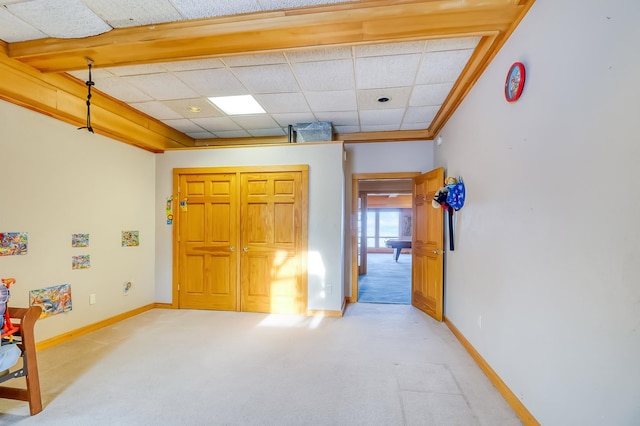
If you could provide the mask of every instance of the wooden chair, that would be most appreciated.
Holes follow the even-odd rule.
[[[41,395],[36,354],[34,331],[35,322],[40,318],[41,310],[40,306],[33,306],[28,308],[9,308],[10,317],[20,321],[20,329],[16,336],[17,344],[22,352],[23,364],[21,368],[14,371],[10,371],[7,375],[0,377],[0,383],[15,378],[22,377],[26,377],[26,389],[0,386],[0,398],[5,398],[29,402],[30,415],[35,415],[42,411]]]

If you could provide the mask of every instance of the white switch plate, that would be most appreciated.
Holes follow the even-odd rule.
[[[96,303],[96,299],[95,294],[90,294],[90,304],[92,305]]]

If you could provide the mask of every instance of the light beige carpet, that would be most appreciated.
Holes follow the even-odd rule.
[[[349,306],[343,318],[298,317],[247,313],[183,310],[152,310],[109,327],[38,353],[44,409],[40,414],[29,418],[27,403],[0,399],[0,424],[41,425],[466,425],[520,425],[518,418],[446,327],[408,305],[355,304]]]

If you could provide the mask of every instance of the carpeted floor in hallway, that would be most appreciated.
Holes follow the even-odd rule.
[[[397,263],[391,253],[369,253],[367,256],[367,274],[358,276],[358,301],[364,303],[376,303],[407,304],[411,304],[411,254],[400,254]]]

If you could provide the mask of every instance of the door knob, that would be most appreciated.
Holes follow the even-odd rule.
[[[244,252],[248,252],[248,247],[244,247],[243,250]]]
[[[235,249],[233,246],[230,246],[229,251],[233,252]]]
[[[436,249],[435,249],[431,252],[437,255],[440,254],[444,254],[444,251]]]

